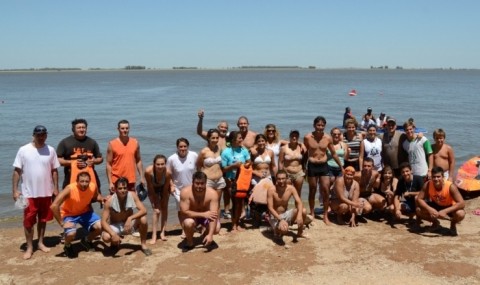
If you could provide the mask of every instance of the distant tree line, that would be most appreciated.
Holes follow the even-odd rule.
[[[125,69],[128,70],[144,70],[147,68],[144,66],[138,66],[128,65],[130,66],[126,66]]]

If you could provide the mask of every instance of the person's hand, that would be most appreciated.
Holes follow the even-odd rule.
[[[115,193],[115,187],[113,183],[110,183],[109,186],[109,190],[111,194]]]
[[[296,221],[297,225],[301,225],[302,224],[303,226],[303,217],[301,216],[297,218]]]
[[[126,233],[130,233],[132,229],[132,222],[131,217],[128,217],[124,224],[124,230]]]
[[[401,211],[399,210],[398,209],[395,213],[395,217],[398,219],[402,218],[401,217]]]
[[[351,227],[357,227],[356,221],[355,219],[355,215],[352,215],[352,216],[349,221],[350,228]]]
[[[66,229],[75,227],[75,224],[72,222],[66,222],[63,224],[63,228]]]
[[[20,193],[17,189],[17,191],[14,191],[14,193],[12,195],[13,200],[16,201],[17,201],[17,200],[21,195],[21,191]]]
[[[93,157],[89,157],[91,158],[88,158],[86,162],[86,166],[93,166],[94,164],[95,158]]]
[[[153,210],[155,214],[160,214],[161,213],[160,209],[153,207]]]
[[[427,212],[429,212],[431,218],[437,219],[439,215],[439,214],[435,209],[431,209]]]
[[[278,229],[282,232],[287,232],[288,230],[288,223],[284,220],[282,218],[278,224]]]
[[[202,242],[204,245],[205,246],[209,246],[213,241],[213,236],[207,235],[206,235],[203,240]]]
[[[82,169],[86,167],[87,167],[87,165],[86,161],[85,161],[82,159],[78,159],[76,160],[77,166],[77,168]]]
[[[218,217],[218,212],[216,211],[208,211],[204,213],[204,218],[206,218],[210,220],[211,221],[215,221]]]
[[[448,215],[445,210],[442,210],[438,212],[438,218],[448,220],[450,219]]]
[[[198,111],[198,115],[199,119],[203,119],[204,115],[204,111],[205,110],[201,109]]]
[[[111,236],[111,244],[115,246],[118,246],[121,242],[122,239],[121,238],[118,234],[113,234],[115,235]]]

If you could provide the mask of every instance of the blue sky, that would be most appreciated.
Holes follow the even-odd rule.
[[[94,1],[37,1],[5,0],[0,3],[0,69],[56,67],[105,68],[119,68],[129,65],[142,65],[152,68],[170,68],[174,66],[194,66],[206,68],[219,68],[249,65],[287,65],[306,66],[313,65],[319,68],[366,68],[383,65],[411,68],[480,68],[480,54],[479,19],[480,1],[413,0],[395,1],[391,0],[297,1],[249,1],[200,1],[114,1],[110,0]]]

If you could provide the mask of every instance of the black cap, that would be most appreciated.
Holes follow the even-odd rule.
[[[46,127],[42,125],[38,125],[34,128],[33,132],[34,136],[36,134],[46,134],[48,133]]]
[[[367,112],[371,112],[372,110],[371,106],[370,108],[369,106],[367,109]]]

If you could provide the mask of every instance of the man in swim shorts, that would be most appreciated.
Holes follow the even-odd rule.
[[[23,223],[27,247],[22,259],[30,259],[33,253],[33,248],[34,226],[38,219],[37,229],[38,239],[38,249],[44,252],[48,252],[51,250],[44,243],[44,236],[46,228],[46,222],[52,220],[53,216],[50,207],[52,199],[52,195],[58,195],[58,173],[57,169],[60,165],[54,148],[46,144],[47,134],[47,129],[40,124],[33,129],[33,141],[19,148],[13,164],[14,170],[12,176],[12,195],[15,202],[22,196],[29,202],[24,211]],[[18,185],[21,180],[21,191],[18,190]]]
[[[444,174],[444,178],[453,183],[455,164],[455,157],[453,149],[451,146],[445,143],[446,135],[445,130],[441,129],[436,129],[433,133],[433,137],[436,142],[432,145],[433,155],[433,166],[438,166],[445,170]]]
[[[294,186],[287,184],[287,173],[283,170],[279,170],[276,175],[276,183],[275,187],[269,187],[267,191],[267,204],[270,215],[269,221],[274,233],[275,238],[279,238],[288,233],[289,226],[295,223],[298,225],[297,237],[301,237],[306,238],[306,236],[303,232],[303,227],[307,220],[306,210],[304,209],[303,204]],[[288,208],[289,201],[292,196],[295,202],[295,208],[289,209]]]
[[[333,158],[343,171],[343,165],[340,161],[336,153],[333,143],[332,137],[324,132],[326,124],[326,118],[319,116],[314,119],[313,123],[314,131],[304,136],[304,143],[307,149],[308,155],[307,172],[309,187],[309,196],[308,198],[310,210],[310,214],[314,216],[315,195],[319,185],[323,201],[323,207],[324,211],[323,220],[328,226],[330,223],[328,216],[330,179],[329,174],[329,168],[327,162],[327,149],[329,150]]]
[[[182,250],[183,252],[187,252],[191,250],[195,247],[193,237],[197,227],[201,227],[204,229],[202,242],[205,247],[209,247],[213,242],[213,235],[219,233],[220,229],[220,223],[218,219],[219,204],[218,195],[215,190],[207,186],[207,176],[202,172],[194,172],[192,179],[192,185],[183,188],[180,194],[180,221],[185,234],[185,238],[186,242]]]
[[[52,211],[55,218],[64,231],[65,236],[64,253],[69,258],[74,258],[75,254],[71,244],[76,236],[76,227],[79,223],[89,234],[85,237],[81,239],[80,244],[88,251],[95,250],[91,241],[101,233],[101,227],[100,218],[93,210],[91,206],[91,201],[103,202],[103,198],[99,192],[97,186],[91,182],[91,177],[87,171],[78,173],[76,182],[70,184],[56,197],[51,206]]]
[[[444,179],[444,170],[440,167],[434,167],[432,170],[432,180],[425,183],[416,200],[417,204],[416,212],[418,221],[425,220],[432,222],[431,230],[434,231],[440,228],[440,224],[439,219],[450,220],[450,234],[453,236],[458,236],[456,225],[465,218],[465,203],[458,189],[454,183]]]
[[[103,231],[102,236],[103,242],[110,243],[113,248],[120,246],[123,235],[132,234],[135,228],[139,229],[141,244],[141,250],[146,256],[150,256],[152,254],[151,250],[147,248],[146,243],[148,227],[146,214],[147,212],[145,207],[138,197],[128,190],[128,179],[120,176],[114,184],[115,190],[114,194],[106,201],[102,214],[101,221]],[[137,212],[135,214],[133,209],[136,208]]]

